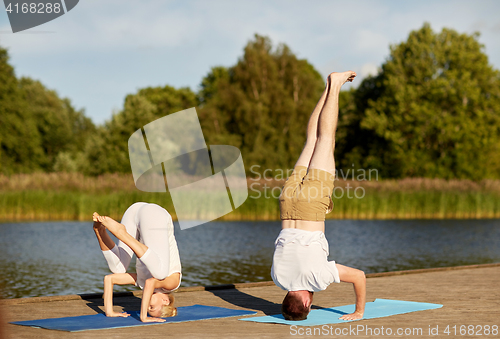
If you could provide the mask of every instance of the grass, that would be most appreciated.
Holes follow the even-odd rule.
[[[401,180],[369,181],[336,181],[334,196],[335,209],[326,217],[342,219],[375,219],[460,218],[500,218],[500,181],[486,180],[479,182],[463,180],[421,179],[403,179]],[[131,175],[117,174],[95,177],[88,177],[74,173],[38,173],[26,175],[0,176],[0,221],[80,220],[90,220],[91,213],[96,211],[119,219],[128,206],[137,201],[145,201],[159,204],[164,207],[176,218],[171,198],[168,193],[153,193],[141,192],[135,188]],[[249,180],[249,198],[238,208],[220,219],[225,220],[279,220],[279,206],[277,198],[284,181]]]

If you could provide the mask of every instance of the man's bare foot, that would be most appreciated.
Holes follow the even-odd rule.
[[[358,320],[363,318],[363,314],[358,312],[353,312],[355,313],[347,314],[346,314],[339,318],[339,319],[344,320]]]
[[[94,223],[95,225],[97,221],[99,223],[102,225],[112,233],[113,233],[115,236],[117,232],[121,230],[125,230],[125,226],[119,223],[113,219],[109,217],[105,216],[101,216],[96,212],[94,212],[93,217]]]
[[[330,83],[330,84],[335,85],[341,86],[347,82],[352,82],[357,75],[354,71],[349,71],[345,72],[339,72],[341,73],[334,72],[329,75],[327,79]]]

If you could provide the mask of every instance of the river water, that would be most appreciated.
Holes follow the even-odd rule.
[[[330,259],[342,264],[362,269],[367,273],[401,270],[500,262],[500,220],[326,220],[326,234],[330,247]],[[102,277],[110,273],[97,243],[90,222],[33,222],[29,223],[0,223],[0,292],[4,298],[12,298],[102,292]],[[182,231],[176,226],[175,232],[183,268],[183,281],[181,286],[210,285],[271,280],[270,271],[275,239],[280,230],[280,221],[266,222],[214,222]],[[115,287],[115,291],[137,289],[133,287]],[[129,271],[135,271],[132,264]]]

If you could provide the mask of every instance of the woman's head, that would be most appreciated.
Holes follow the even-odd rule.
[[[172,293],[164,293],[154,292],[151,298],[148,310],[149,315],[153,317],[172,317],[176,315],[178,310],[174,307],[174,303],[175,299]]]

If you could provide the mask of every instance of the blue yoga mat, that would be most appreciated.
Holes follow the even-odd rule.
[[[251,321],[265,323],[276,323],[289,325],[308,326],[313,326],[329,324],[345,323],[350,321],[337,319],[345,314],[349,314],[355,312],[355,304],[348,305],[331,308],[312,310],[309,314],[306,320],[298,321],[291,321],[285,320],[281,314],[268,316],[246,318],[238,320]],[[382,299],[376,299],[375,301],[366,303],[364,316],[363,319],[368,319],[386,317],[393,315],[408,313],[418,311],[441,308],[443,305],[438,304]]]
[[[157,325],[169,323],[174,323],[210,319],[232,317],[236,316],[253,315],[257,313],[253,311],[237,310],[219,307],[200,305],[191,305],[193,306],[179,307],[177,316],[166,318],[166,322],[160,323],[144,323],[140,321],[140,312],[136,311],[132,312],[126,312],[131,315],[125,318],[121,317],[107,317],[103,314],[88,315],[72,317],[44,319],[28,321],[10,322],[14,324],[49,329],[73,332],[89,330],[107,329],[138,326]]]

